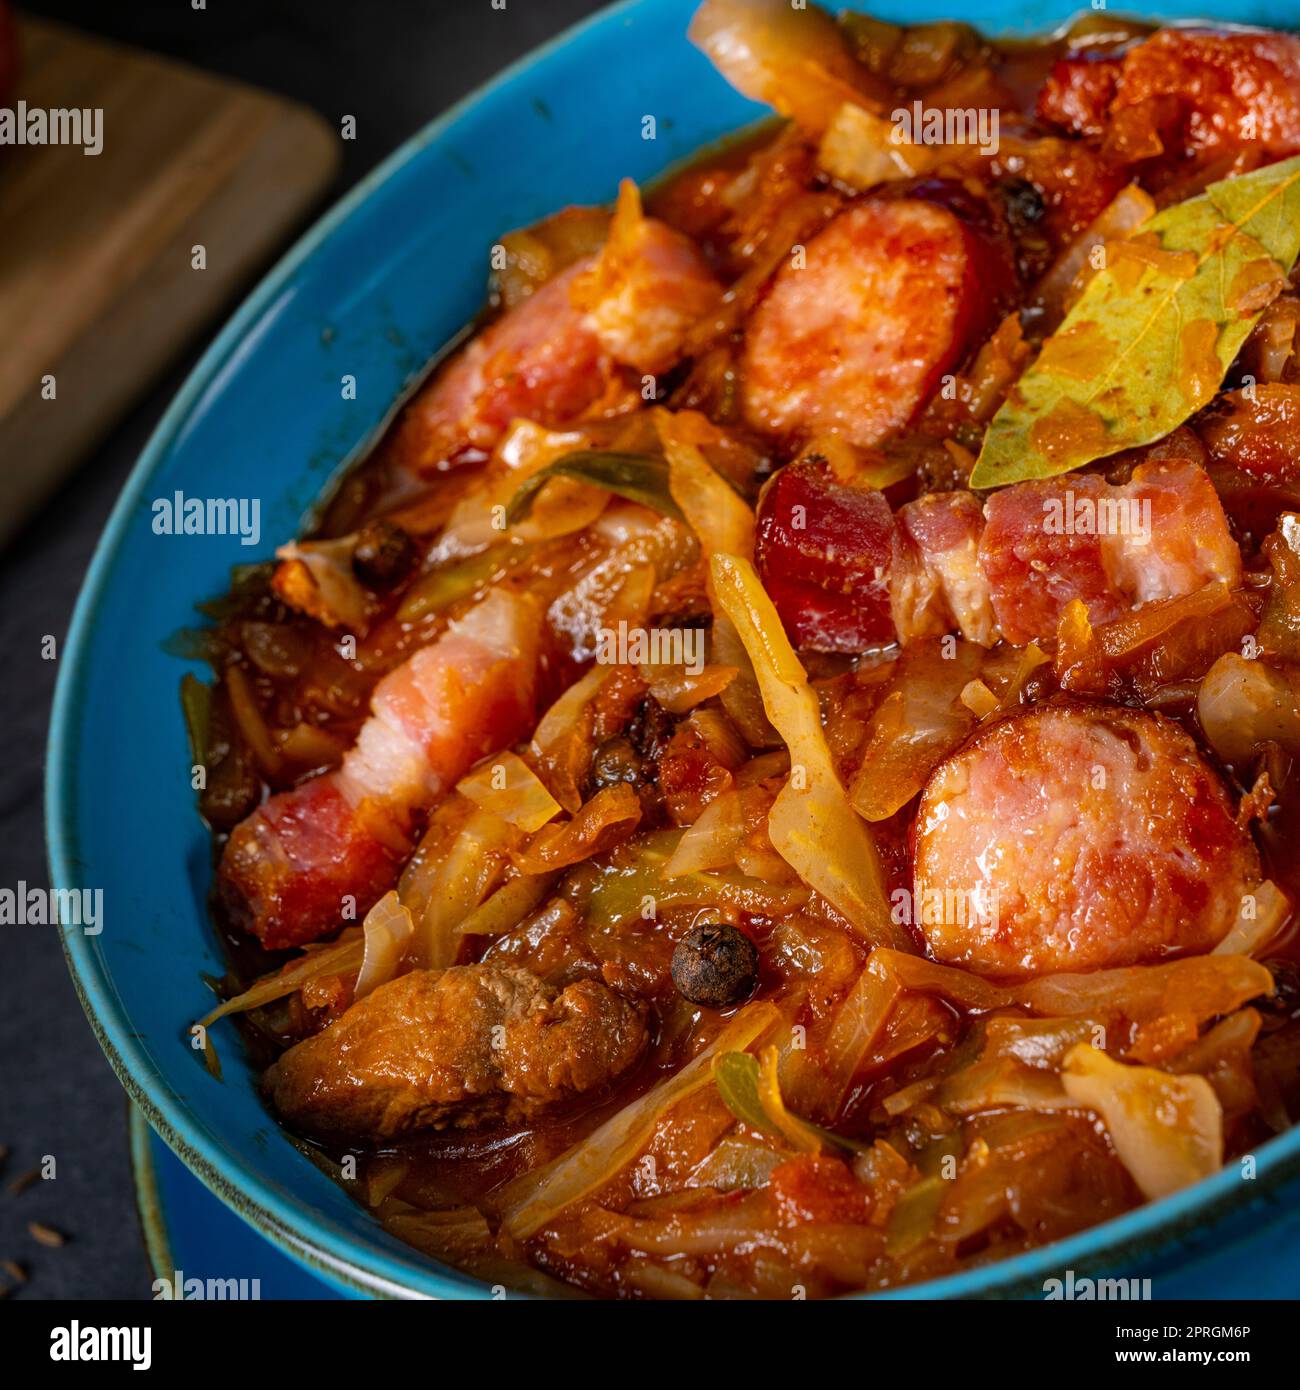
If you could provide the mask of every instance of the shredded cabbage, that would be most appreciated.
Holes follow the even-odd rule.
[[[532,737],[531,750],[551,791],[566,811],[576,812],[582,803],[578,782],[585,773],[591,750],[585,736],[583,718],[588,705],[613,669],[607,665],[595,665],[552,704],[536,726]]]
[[[1290,755],[1300,754],[1300,682],[1261,659],[1248,659],[1233,652],[1219,657],[1202,680],[1198,697],[1198,715],[1205,734],[1217,754],[1229,763],[1243,762],[1252,757],[1261,743],[1274,742]]]
[[[514,753],[505,752],[493,756],[457,784],[457,791],[472,800],[482,809],[496,813],[511,824],[528,833],[534,832],[558,815],[562,808],[527,764]]]
[[[1290,914],[1291,904],[1286,895],[1271,881],[1266,880],[1254,887],[1244,896],[1237,918],[1227,934],[1214,950],[1214,954],[1253,956],[1275,936]]]
[[[649,694],[665,709],[674,714],[687,713],[706,701],[725,692],[739,673],[738,667],[718,664],[705,665],[697,675],[693,675],[682,666],[642,663],[638,670],[646,682]]]
[[[1066,1057],[1062,1081],[1070,1099],[1100,1115],[1118,1155],[1148,1200],[1163,1197],[1219,1171],[1223,1161],[1222,1110],[1212,1087],[1204,1077],[1193,1075],[1174,1076],[1157,1069],[1120,1063],[1088,1044],[1077,1044]]]
[[[778,1073],[779,1060],[777,1046],[763,1047],[759,1060],[743,1052],[730,1052],[716,1057],[713,1070],[715,1083],[724,1102],[735,1117],[757,1131],[779,1138],[797,1153],[818,1154],[827,1144],[836,1145],[848,1143],[791,1113],[782,1094]]]
[[[1157,965],[1041,976],[1012,987],[1000,986],[962,970],[906,954],[878,949],[870,960],[889,969],[906,989],[938,994],[970,1012],[987,1012],[1019,1005],[1042,1017],[1085,1017],[1100,1022],[1144,1024],[1170,1016],[1187,1015],[1197,1024],[1233,1011],[1252,999],[1274,993],[1274,979],[1265,967],[1241,955],[1219,954],[1189,957]]]
[[[475,807],[431,876],[416,869],[413,861],[399,883],[399,896],[409,905],[418,926],[412,944],[415,961],[426,969],[442,969],[454,963],[461,939],[457,928],[501,881],[509,861],[509,853],[518,842],[519,831],[493,812]]]
[[[837,1110],[854,1077],[868,1057],[882,1034],[899,995],[900,987],[896,976],[886,966],[891,953],[874,952],[837,1010],[824,1049],[824,1070],[828,1087],[824,1105],[827,1112]]]
[[[864,190],[886,182],[914,178],[927,172],[938,163],[960,155],[961,149],[949,146],[933,147],[920,146],[899,138],[899,130],[892,122],[867,110],[858,102],[845,102],[837,111],[821,137],[818,154],[818,165],[834,178],[852,188]]]
[[[670,412],[659,412],[655,422],[669,463],[669,485],[671,493],[698,539],[706,560],[718,551],[747,556],[753,554],[755,522],[752,510],[728,483],[710,465],[699,448],[685,438],[686,430]]]
[[[1096,249],[1105,243],[1128,235],[1155,212],[1154,200],[1138,185],[1133,182],[1120,191],[1112,201],[1067,248],[1040,281],[1034,297],[1043,304],[1051,325],[1062,318],[1079,290]]]
[[[286,967],[255,982],[249,989],[226,1001],[199,1020],[196,1026],[206,1028],[222,1017],[259,1008],[299,991],[313,980],[335,974],[346,974],[361,967],[365,949],[364,935],[361,926],[347,928],[333,943],[308,948],[306,954]]]
[[[560,869],[604,853],[631,834],[641,819],[642,807],[636,792],[625,782],[603,788],[581,806],[572,819],[546,826],[512,856],[515,865],[523,874],[538,874]]]
[[[409,909],[401,903],[396,891],[389,891],[371,908],[363,923],[365,944],[363,964],[354,987],[354,1000],[359,1000],[397,975],[406,946],[414,932],[414,923]]]
[[[561,458],[584,448],[589,441],[582,431],[551,431],[529,420],[515,421],[495,450],[491,464],[484,473],[482,482],[466,493],[456,505],[437,544],[434,560],[460,559],[500,543],[502,536],[500,523],[523,482]],[[572,478],[549,478],[526,518],[508,530],[511,540],[531,542],[571,533],[592,524],[608,504],[609,492]]]
[[[688,1187],[707,1187],[722,1191],[750,1190],[766,1186],[773,1170],[786,1159],[786,1155],[768,1146],[749,1140],[731,1138],[722,1140],[685,1180]]]
[[[735,851],[746,833],[740,792],[734,789],[729,789],[718,796],[683,834],[662,872],[665,880],[700,871],[723,868],[735,863]]]
[[[787,0],[705,0],[692,19],[688,35],[734,87],[753,100],[767,103],[813,134],[823,130],[846,101],[885,110],[890,95],[876,77],[851,56],[840,28],[828,14],[812,6],[795,10]]]
[[[774,848],[808,884],[841,913],[868,943],[911,949],[911,940],[892,920],[881,864],[871,833],[851,807],[833,765],[822,728],[818,700],[750,561],[719,553],[711,561],[711,577],[717,600],[737,631],[754,666],[766,713],[790,749],[792,773],[769,814],[769,834]]]
[[[964,688],[978,675],[984,652],[975,643],[958,642],[951,658],[944,655],[946,647],[940,639],[927,637],[908,646],[892,668],[888,688],[873,718],[870,737],[851,791],[853,808],[868,821],[886,820],[919,793],[935,766],[966,737],[975,723],[970,708],[963,703]]]
[[[499,936],[513,929],[542,902],[558,875],[548,873],[533,875],[522,875],[507,882],[462,920],[458,929],[462,935]]]
[[[562,1210],[611,1180],[649,1141],[661,1117],[675,1104],[710,1083],[714,1058],[722,1053],[747,1049],[776,1023],[780,1015],[772,1004],[757,1002],[745,1006],[729,1020],[710,1046],[674,1075],[665,1078],[553,1163],[513,1181],[506,1189],[502,1222],[515,1239],[527,1239]]]

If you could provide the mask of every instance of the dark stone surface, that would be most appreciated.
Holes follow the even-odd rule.
[[[342,168],[333,196],[340,194],[414,131],[508,63],[600,6],[595,0],[509,0],[501,11],[486,0],[217,0],[204,12],[174,0],[109,5],[100,0],[28,0],[26,11],[152,49],[304,101],[335,123],[344,112],[357,116],[357,140],[345,143]],[[148,1298],[150,1279],[138,1230],[127,1150],[125,1098],[83,1018],[53,928],[6,927],[0,1031],[0,1142],[10,1150],[0,1184],[0,1257],[25,1263],[31,1276],[20,1297]],[[42,778],[45,737],[58,660],[42,659],[42,640],[51,635],[61,645],[80,583],[114,499],[161,413],[216,328],[216,323],[0,557],[0,886],[47,883],[42,822]],[[54,1156],[57,1176],[13,1196],[7,1183],[40,1163],[43,1155]],[[60,1249],[43,1249],[26,1230],[32,1219],[57,1227],[70,1237]],[[0,467],[21,467],[21,460],[3,459]]]

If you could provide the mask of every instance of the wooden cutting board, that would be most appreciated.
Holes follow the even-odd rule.
[[[0,147],[0,544],[7,540],[160,373],[201,326],[210,321],[288,237],[333,179],[339,152],[335,134],[321,117],[296,103],[179,64],[40,21],[21,21],[23,68],[15,98],[31,108],[102,108],[102,153],[88,157],[79,145]],[[197,245],[205,247],[206,269],[192,267]],[[54,376],[54,399],[42,383]]]

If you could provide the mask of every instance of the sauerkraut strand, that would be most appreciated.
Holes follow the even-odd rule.
[[[852,808],[832,764],[821,722],[818,700],[751,563],[734,555],[716,554],[711,560],[711,577],[717,601],[735,627],[755,669],[766,713],[791,750],[791,776],[768,816],[769,833],[774,847],[805,881],[849,921],[866,943],[914,950],[909,936],[892,920],[882,866],[871,832]]]
[[[588,1137],[544,1169],[524,1175],[505,1190],[504,1223],[511,1235],[520,1240],[527,1239],[564,1209],[609,1181],[646,1145],[661,1117],[675,1104],[712,1081],[714,1058],[727,1052],[746,1050],[776,1023],[780,1014],[773,1004],[756,1002],[743,1007],[726,1025],[713,1043],[681,1070],[657,1084],[648,1093],[620,1111]]]

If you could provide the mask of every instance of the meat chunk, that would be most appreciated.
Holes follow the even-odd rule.
[[[1271,382],[1223,394],[1197,421],[1197,431],[1209,452],[1212,468],[1232,469],[1243,479],[1263,484],[1300,482],[1300,386]]]
[[[718,304],[722,290],[691,241],[662,222],[643,216],[637,185],[626,179],[622,184],[608,242],[592,267],[574,286],[573,301],[589,313],[591,327],[603,349],[618,362],[645,374],[668,370],[678,358],[686,330]]]
[[[358,918],[396,882],[403,847],[393,833],[375,833],[382,811],[354,802],[337,772],[312,778],[290,791],[272,796],[232,830],[219,867],[219,892],[233,919],[272,950],[303,944],[339,926],[350,897],[355,901]]]
[[[382,986],[348,1009],[334,1025],[289,1049],[268,1071],[264,1082],[276,1110],[292,1126],[310,1135],[386,1140],[423,1130],[473,1127],[494,1121],[523,1122],[556,1102],[601,1088],[639,1060],[647,1041],[646,1010],[594,980],[583,980],[559,991],[519,966],[485,963],[436,971],[413,971]]]
[[[803,258],[785,263],[748,323],[742,362],[744,411],[750,423],[768,433],[800,439],[835,433],[858,446],[872,446],[913,419],[945,372],[955,365],[988,320],[993,300],[989,257],[979,236],[954,211],[931,200],[902,198],[866,201],[839,213],[804,249]]]
[[[1228,512],[1239,525],[1258,536],[1272,530],[1281,511],[1300,506],[1300,387],[1282,383],[1269,383],[1223,394],[1196,422],[1196,430],[1209,453],[1208,473]]]
[[[733,785],[732,774],[740,764],[729,756],[721,757],[705,738],[695,721],[688,718],[682,722],[655,756],[655,779],[664,800],[664,807],[675,825],[692,825],[714,800]]]
[[[1037,114],[1041,120],[1080,136],[1099,137],[1105,134],[1108,112],[1117,90],[1122,68],[1122,59],[1082,54],[1059,60],[1049,72],[1037,99]]]
[[[1143,464],[1134,469],[1129,482],[1120,489],[1138,523],[1137,532],[1120,530],[1102,536],[1104,557],[1113,581],[1130,606],[1191,593],[1211,583],[1222,582],[1233,588],[1242,581],[1241,552],[1231,534],[1223,508],[1205,471],[1198,466],[1172,462]]]
[[[1121,59],[1092,60],[1075,56],[1057,64],[1041,91],[1037,111],[1044,120],[1077,134],[1104,135],[1106,149],[1130,162],[1165,155],[1175,170],[1177,161],[1203,162],[1244,149],[1257,150],[1267,158],[1280,158],[1300,151],[1300,38],[1276,33],[1227,33],[1166,29],[1130,49]]]
[[[873,489],[844,486],[832,481],[823,465],[801,460],[782,469],[764,493],[757,518],[756,557],[760,577],[796,646],[819,651],[857,652],[893,639],[889,592],[894,523],[885,495]]]
[[[962,492],[931,493],[901,507],[896,515],[891,582],[891,612],[899,642],[906,644],[926,635],[939,636],[958,630],[966,639],[987,647],[996,643],[999,634],[987,581],[979,565],[979,543],[984,527],[983,508],[972,493]]]
[[[1047,972],[1092,970],[1156,961],[1173,952],[1209,951],[1227,933],[1261,867],[1250,836],[1238,826],[1226,788],[1187,734],[1169,719],[1098,702],[1077,701],[1033,706],[985,727],[936,769],[922,794],[915,827],[914,889],[917,918],[934,957],[990,976],[1013,978]]]
[[[958,632],[968,640],[990,647],[1001,637],[1016,645],[1054,636],[1060,614],[1071,599],[1083,599],[1093,623],[1109,622],[1148,602],[1190,594],[1216,581],[1235,587],[1241,582],[1241,555],[1208,474],[1187,452],[1205,457],[1196,438],[1187,431],[1142,452],[1126,483],[1112,484],[1092,473],[1015,484],[994,494],[982,510],[974,494],[962,491],[926,495],[892,513],[877,490],[836,483],[821,464],[806,460],[786,466],[766,489],[758,511],[756,555],[760,576],[796,646],[817,651],[861,652],[874,645]]]
[[[1235,586],[1241,578],[1241,557],[1218,498],[1204,470],[1183,460],[1167,460],[1138,465],[1127,484],[1113,485],[1090,473],[1014,485],[992,495],[985,507],[986,525],[979,545],[979,559],[1002,635],[1016,645],[1053,634],[1061,611],[1071,599],[1082,599],[1094,623],[1111,621],[1139,604],[1190,593],[1219,580]]]
[[[375,798],[397,814],[428,804],[478,759],[518,739],[530,727],[534,706],[540,616],[535,602],[518,592],[497,589],[452,625],[435,643],[418,651],[378,683],[372,696],[371,715],[342,765],[343,776],[361,795]]]
[[[632,407],[641,402],[640,384],[623,381],[621,365],[643,372],[664,371],[676,361],[687,329],[716,302],[721,290],[691,240],[659,222],[642,216],[636,187],[628,182],[621,193],[608,244],[599,255],[574,262],[485,329],[449,361],[406,407],[389,446],[397,465],[413,472],[428,472],[467,450],[490,451],[516,417],[551,427]]]
[[[435,641],[379,681],[372,699],[371,714],[341,767],[271,797],[231,832],[220,866],[221,893],[234,916],[271,949],[303,944],[338,926],[349,897],[359,918],[394,884],[401,859],[410,849],[404,838],[412,813],[426,807],[481,757],[514,743],[532,727],[536,681],[539,619],[534,603],[519,594],[494,591]]]

